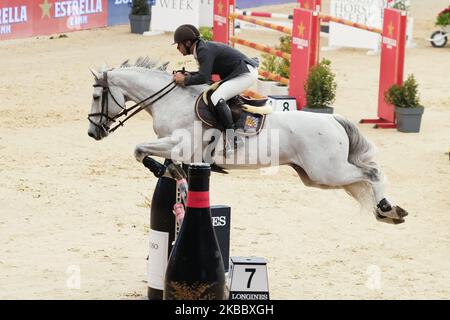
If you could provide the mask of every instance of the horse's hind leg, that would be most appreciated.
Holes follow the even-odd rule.
[[[296,164],[289,164],[294,168],[304,184],[311,187],[316,187],[324,189],[342,188],[360,203],[365,206],[376,207],[375,215],[377,220],[388,223],[395,224],[404,222],[403,217],[407,215],[406,211],[397,206],[391,206],[384,197],[384,185],[382,181],[380,171],[376,168],[365,168],[363,169],[349,163],[338,166],[335,166],[329,175],[323,174],[324,170],[315,173],[309,174],[300,166]]]

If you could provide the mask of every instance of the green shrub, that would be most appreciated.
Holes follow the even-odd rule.
[[[307,80],[304,85],[306,96],[306,107],[311,108],[316,108],[331,107],[331,106],[335,100],[335,95],[337,86],[334,73],[333,74],[330,67],[331,61],[326,59],[322,59],[320,63],[310,69]]]
[[[133,0],[131,6],[131,14],[134,15],[150,15],[149,6],[146,0]]]
[[[450,5],[449,7],[440,12],[437,17],[436,20],[435,24],[438,26],[445,26],[450,25]]]
[[[419,100],[418,87],[416,80],[412,74],[408,76],[407,81],[404,81],[402,85],[393,85],[385,92],[384,97],[386,102],[395,106],[399,108],[412,108],[421,107]]]
[[[203,40],[211,41],[213,38],[212,28],[206,27],[200,27],[199,29],[200,35]]]
[[[282,58],[277,58],[277,69],[276,73],[280,75],[285,78],[289,78],[290,74],[290,60]],[[276,49],[289,54],[291,53],[291,43],[292,39],[291,36],[286,35],[288,36],[283,36],[279,38],[280,42],[279,46],[276,47]]]
[[[277,60],[275,56],[270,54],[262,54],[261,69],[268,72],[273,73],[277,70]]]
[[[289,78],[290,72],[290,61],[281,57],[277,57],[271,54],[262,54],[261,69],[268,72],[277,74],[285,78]],[[280,43],[274,49],[287,53],[291,54],[291,41],[292,41],[290,36],[283,36],[279,38]]]

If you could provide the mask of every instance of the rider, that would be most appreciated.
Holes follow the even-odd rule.
[[[193,73],[187,73],[177,72],[173,78],[177,84],[186,86],[204,84],[210,82],[212,74],[218,74],[221,80],[221,84],[211,96],[211,100],[222,124],[226,130],[235,129],[233,120],[231,110],[226,101],[252,86],[257,79],[258,73],[258,61],[249,58],[239,51],[225,44],[212,41],[205,41],[201,39],[199,30],[193,25],[185,24],[178,27],[174,34],[174,44],[177,43],[177,48],[184,56],[192,54],[199,64],[199,72]],[[243,143],[239,140],[233,141],[233,135],[226,134],[227,139],[226,150],[227,155],[232,154],[235,144]]]

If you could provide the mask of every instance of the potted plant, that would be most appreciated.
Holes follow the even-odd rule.
[[[385,93],[385,101],[389,104],[394,104],[397,121],[397,129],[401,132],[419,132],[420,130],[421,119],[425,108],[420,104],[418,92],[418,85],[412,73],[402,85],[392,85]]]
[[[441,11],[438,15],[435,22],[435,25],[440,27],[442,29],[441,30],[433,32],[430,38],[430,43],[431,41],[432,46],[440,48],[445,46],[447,42],[448,37],[448,33],[450,33],[450,5],[449,7]]]
[[[331,61],[323,58],[317,65],[311,68],[304,86],[306,97],[306,105],[300,110],[305,111],[321,113],[333,113],[333,109],[331,106],[335,99],[335,95],[337,86],[334,73],[330,69]]]
[[[131,11],[129,15],[130,25],[132,33],[142,34],[150,29],[151,13],[151,7],[146,0],[132,0],[131,7]]]

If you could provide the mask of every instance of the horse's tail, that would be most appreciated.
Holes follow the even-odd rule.
[[[367,182],[358,182],[344,187],[344,189],[364,206],[369,205],[372,207],[375,203],[375,201],[371,182],[378,182],[381,178],[381,174],[377,165],[374,159],[376,152],[376,147],[362,135],[358,128],[350,121],[338,115],[333,115],[334,118],[345,130],[349,139],[349,147],[348,162],[360,168],[367,179]]]

